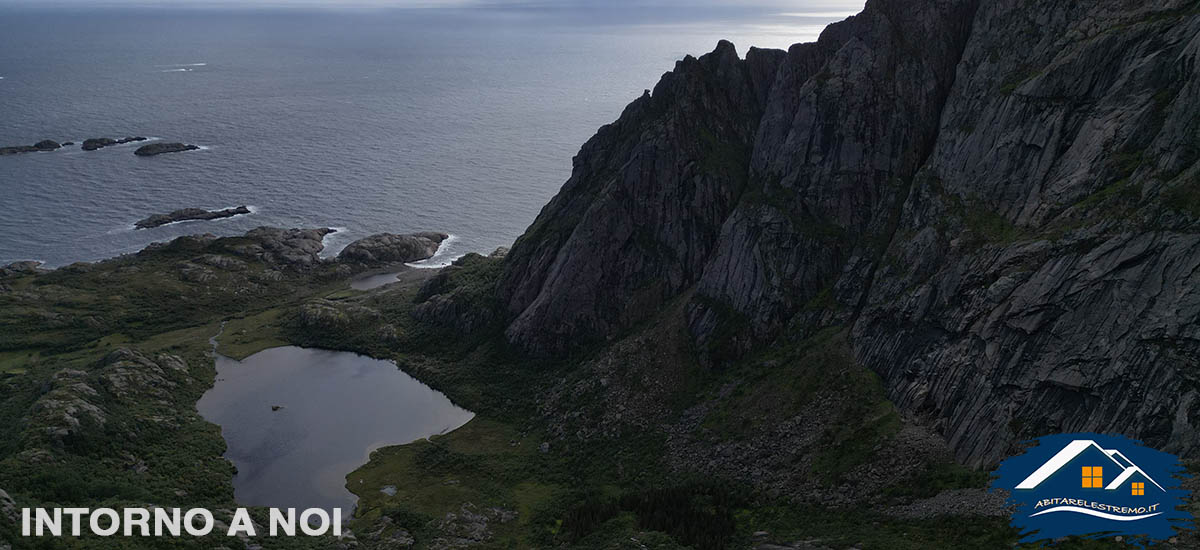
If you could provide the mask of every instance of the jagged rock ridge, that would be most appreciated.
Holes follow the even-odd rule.
[[[703,362],[718,366],[782,338],[802,338],[830,325],[848,327],[855,358],[882,376],[891,399],[905,412],[936,427],[961,459],[980,466],[993,462],[1029,436],[1068,431],[1118,431],[1188,456],[1198,451],[1199,391],[1193,373],[1199,357],[1200,219],[1200,87],[1194,67],[1200,44],[1200,9],[1182,0],[1139,2],[1087,1],[1037,6],[1015,0],[979,3],[967,0],[870,0],[863,13],[828,28],[819,41],[782,52],[751,49],[742,61],[727,42],[703,58],[682,60],[650,93],[632,103],[617,122],[601,129],[576,157],[572,176],[509,254],[499,288],[510,341],[535,354],[559,354],[613,339],[672,300],[686,299],[689,330]]]

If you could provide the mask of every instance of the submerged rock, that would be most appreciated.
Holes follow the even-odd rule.
[[[245,205],[221,210],[206,210],[198,208],[187,208],[174,211],[167,214],[155,214],[136,222],[135,229],[146,229],[183,221],[202,220],[213,220],[231,217],[239,215],[250,214],[251,210]]]
[[[86,139],[82,144],[83,151],[94,151],[109,146],[145,141],[149,138],[138,136],[136,137],[128,137],[120,139],[106,138],[94,138]]]
[[[138,156],[153,156],[161,154],[190,151],[200,149],[200,147],[195,145],[175,142],[173,143],[155,143],[146,145],[138,148],[134,154]]]

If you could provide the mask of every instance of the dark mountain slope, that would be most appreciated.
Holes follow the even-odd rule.
[[[960,459],[983,465],[1005,455],[1020,438],[1056,431],[1095,430],[1122,432],[1188,455],[1196,450],[1197,292],[1200,134],[1195,60],[1200,44],[1200,15],[1194,2],[1073,1],[1056,3],[870,0],[862,14],[828,28],[817,43],[794,46],[788,53],[751,50],[743,62],[726,42],[706,57],[684,60],[655,88],[582,148],[571,179],[514,247],[505,266],[499,295],[509,314],[508,340],[534,354],[559,354],[618,337],[673,299],[691,295],[687,322],[700,362],[716,369],[752,351],[837,326],[849,328],[854,358],[883,377],[887,394],[907,416],[926,419],[948,440]]]

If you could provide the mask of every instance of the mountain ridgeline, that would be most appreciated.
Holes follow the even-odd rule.
[[[497,293],[509,342],[531,354],[554,357],[593,349],[628,333],[676,303],[699,365],[720,370],[755,352],[837,327],[846,332],[852,360],[876,373],[898,411],[931,427],[948,441],[957,458],[977,467],[995,463],[1026,438],[1052,432],[1095,431],[1123,433],[1192,458],[1200,451],[1200,317],[1200,77],[1200,6],[1185,0],[1081,0],[1033,3],[1022,0],[870,0],[862,13],[827,28],[818,41],[782,51],[750,49],[743,60],[727,41],[699,59],[688,57],[586,144],[575,159],[572,176],[505,258]]]

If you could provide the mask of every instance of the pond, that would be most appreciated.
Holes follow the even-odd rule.
[[[394,363],[352,353],[294,347],[266,349],[241,361],[218,355],[216,359],[217,378],[214,386],[196,404],[202,417],[220,426],[228,448],[225,455],[238,469],[233,481],[237,503],[250,506],[343,509],[343,518],[349,518],[356,499],[345,487],[345,475],[367,462],[370,452],[381,447],[406,443],[455,430],[475,415],[457,406],[446,397],[401,371]]]

